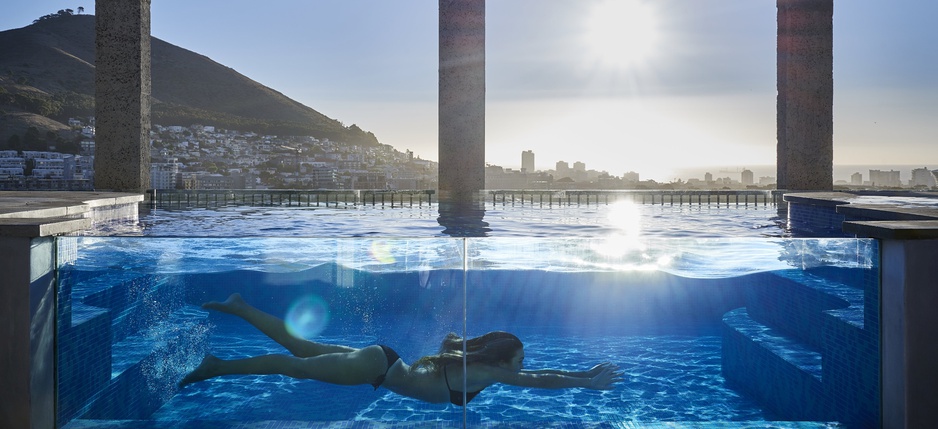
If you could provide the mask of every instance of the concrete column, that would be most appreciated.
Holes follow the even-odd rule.
[[[0,272],[4,273],[0,281],[0,341],[3,345],[0,349],[0,409],[0,427],[7,428],[51,429],[55,428],[55,375],[54,358],[55,310],[54,242],[52,237],[37,238],[0,236],[0,254],[6,255],[0,260]]]
[[[439,201],[475,201],[484,188],[485,156],[485,0],[440,0],[439,5],[439,161]]]
[[[932,427],[938,420],[938,325],[938,314],[935,310],[935,305],[938,301],[938,266],[934,262],[934,256],[938,250],[938,240],[903,240],[887,239],[882,241],[882,313],[881,318],[882,340],[882,427],[902,429]]]
[[[778,17],[777,56],[777,181],[777,189],[794,190],[833,190],[833,176],[833,0],[777,0]]]
[[[96,145],[94,182],[96,190],[142,192],[150,188],[150,162],[149,135],[151,124],[150,0],[95,0],[96,16]]]

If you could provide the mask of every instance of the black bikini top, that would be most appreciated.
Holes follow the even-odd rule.
[[[443,366],[444,374],[444,379],[450,394],[450,400],[454,405],[463,406],[470,401],[481,392],[481,390],[473,392],[465,392],[466,401],[467,402],[463,403],[463,392],[454,390],[451,388],[448,379],[447,366]]]

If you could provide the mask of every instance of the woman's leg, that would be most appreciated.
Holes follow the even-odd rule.
[[[274,316],[257,309],[244,301],[240,294],[234,293],[222,302],[214,301],[203,304],[203,308],[222,312],[238,316],[245,320],[282,346],[295,356],[302,358],[331,353],[349,353],[358,350],[351,347],[318,343],[293,336],[287,331],[284,321]]]
[[[224,375],[279,374],[302,379],[312,379],[334,384],[347,385],[354,385],[370,383],[387,370],[387,363],[383,350],[378,346],[371,346],[346,353],[333,353],[304,358],[284,355],[266,355],[243,359],[223,360],[208,354],[196,369],[183,378],[179,383],[180,387],[196,382]]]

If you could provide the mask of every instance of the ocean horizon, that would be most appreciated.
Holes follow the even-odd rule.
[[[777,178],[776,165],[748,165],[746,166],[710,166],[683,168],[675,168],[676,177],[683,180],[694,179],[703,180],[706,173],[711,173],[714,179],[727,177],[740,182],[742,170],[747,169],[753,172],[754,180],[758,183],[760,177],[770,177]],[[912,169],[925,168],[932,170],[938,169],[938,163],[930,164],[847,164],[833,166],[833,178],[835,182],[840,181],[850,182],[851,174],[860,173],[864,181],[869,180],[869,170],[875,170],[888,171],[892,170],[900,172],[900,180],[904,183],[911,179]]]

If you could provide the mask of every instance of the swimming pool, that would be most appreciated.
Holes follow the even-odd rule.
[[[443,427],[509,425],[513,427],[544,427],[545,423],[608,427],[678,423],[735,422],[736,427],[786,426],[786,420],[828,426],[877,420],[878,389],[878,250],[875,241],[859,239],[727,238],[643,238],[615,235],[603,239],[522,237],[448,238],[241,238],[63,237],[59,238],[59,423],[67,428],[131,421],[157,427],[253,422],[304,422],[339,428],[352,422],[433,423]],[[199,303],[222,298],[236,291],[258,307],[287,319],[292,304],[310,298],[322,309],[308,334],[322,341],[361,346],[378,343],[391,345],[408,363],[435,351],[448,331],[473,336],[493,329],[512,331],[524,341],[528,368],[583,368],[607,360],[619,364],[627,379],[611,391],[527,389],[500,385],[489,387],[466,407],[426,404],[367,386],[341,387],[277,376],[223,377],[177,389],[174,384],[208,352],[224,357],[284,352],[237,318],[200,309]]]

